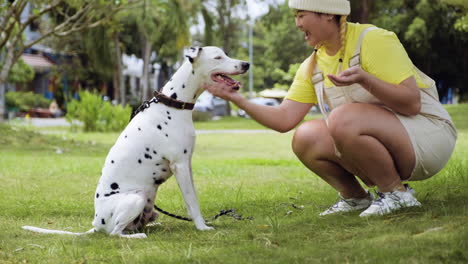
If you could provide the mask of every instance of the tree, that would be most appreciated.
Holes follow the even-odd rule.
[[[245,12],[246,6],[246,0],[200,0],[202,4],[197,11],[199,11],[203,18],[205,26],[204,31],[204,36],[199,38],[195,37],[195,39],[203,43],[204,46],[208,45],[219,46],[231,56],[241,59],[243,54],[245,58],[249,58],[247,54],[240,51],[241,49],[245,49],[246,45],[242,46],[242,44],[247,44],[246,37],[247,19],[240,18],[240,14]],[[226,111],[229,115],[231,111],[229,102],[226,106]]]
[[[43,0],[36,0],[32,1],[22,0],[16,0],[14,1],[3,1],[0,5],[0,95],[0,120],[3,120],[5,109],[4,99],[5,87],[5,83],[12,67],[25,50],[53,35],[58,36],[64,36],[90,28],[96,27],[105,23],[114,15],[118,12],[128,7],[128,3],[136,2],[137,0],[119,1],[107,1],[101,0],[97,1],[77,0],[55,0],[51,1]],[[40,24],[41,35],[36,39],[28,40],[24,38],[23,34],[28,27],[33,24]],[[28,16],[22,19],[22,15],[28,5],[32,6],[33,10]],[[52,12],[60,15],[60,20],[56,20],[56,23],[50,23],[52,18]]]
[[[190,1],[172,0],[168,1],[154,0],[149,0],[144,2],[146,7],[138,11],[135,8],[131,14],[136,24],[140,41],[140,48],[143,61],[143,75],[140,82],[142,87],[141,96],[141,100],[146,100],[150,98],[151,94],[149,90],[149,67],[151,64],[150,57],[151,53],[155,48],[159,57],[166,58],[177,58],[184,46],[189,45],[190,35],[187,21],[189,17],[185,14],[190,10],[192,5]]]
[[[460,96],[468,92],[466,85],[468,81],[468,55],[465,50],[468,45],[468,35],[463,29],[464,19],[467,15],[468,5],[466,1],[461,0],[420,0],[416,1],[396,0],[388,1],[374,1],[374,9],[370,18],[371,23],[381,27],[395,32],[405,47],[414,64],[438,82],[439,94],[442,98],[449,88],[458,87]]]
[[[283,74],[275,74],[281,72],[285,73],[289,71],[290,65],[302,62],[308,56],[312,53],[312,48],[309,47],[304,40],[304,36],[302,32],[296,28],[293,13],[286,3],[276,6],[270,6],[269,12],[258,20],[254,29],[254,54],[263,54],[260,56],[256,56],[255,61],[254,74],[255,78],[254,83],[255,90],[260,90],[274,87],[276,83],[283,82]]]

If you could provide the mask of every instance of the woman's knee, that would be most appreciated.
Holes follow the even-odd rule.
[[[307,152],[312,151],[317,148],[317,146],[321,140],[325,140],[326,134],[327,134],[326,130],[327,130],[325,123],[321,120],[314,120],[312,121],[305,122],[296,128],[293,138],[292,143],[292,148],[294,153],[298,156],[302,156]]]
[[[359,124],[363,121],[359,119],[360,105],[358,104],[345,104],[333,110],[330,114],[328,120],[328,128],[331,136],[336,143],[340,143],[359,133]]]

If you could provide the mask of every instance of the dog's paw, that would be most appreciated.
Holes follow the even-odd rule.
[[[201,231],[215,230],[213,229],[215,228],[205,225],[203,226],[197,226],[197,229]]]
[[[121,234],[118,236],[125,238],[136,238],[140,239],[147,238],[147,235],[144,233],[136,233],[134,234]]]

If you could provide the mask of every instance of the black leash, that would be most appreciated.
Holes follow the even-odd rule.
[[[178,219],[186,221],[192,221],[192,219],[185,217],[176,215],[168,212],[160,208],[156,205],[154,205],[154,208],[158,211],[164,214],[172,217]]]
[[[219,210],[221,211],[210,219],[212,220],[204,220],[207,222],[213,221],[217,219],[219,217],[225,215],[230,216],[235,219],[238,220],[253,220],[254,218],[250,216],[248,217],[244,217],[241,215],[236,213],[234,208],[230,208],[232,209],[223,210]],[[180,220],[189,221],[194,221],[190,218],[180,216],[170,213],[160,208],[156,205],[154,205],[154,208],[158,211],[164,214]]]

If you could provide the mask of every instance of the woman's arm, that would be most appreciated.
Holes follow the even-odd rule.
[[[270,106],[260,105],[253,103],[231,88],[231,87],[216,83],[217,84],[209,84],[205,85],[205,89],[216,96],[232,102],[245,111],[251,117],[259,123],[265,126],[282,133],[287,132],[294,128],[304,117],[313,105],[314,104],[306,104],[286,99],[278,106]]]
[[[347,86],[356,83],[360,84],[362,86],[377,98],[385,105],[389,107],[393,110],[404,115],[410,116],[419,114],[421,106],[419,89],[413,76],[409,77],[398,84],[392,84],[379,79],[365,71],[360,66],[354,66],[336,75],[329,74],[328,77],[336,86]]]

